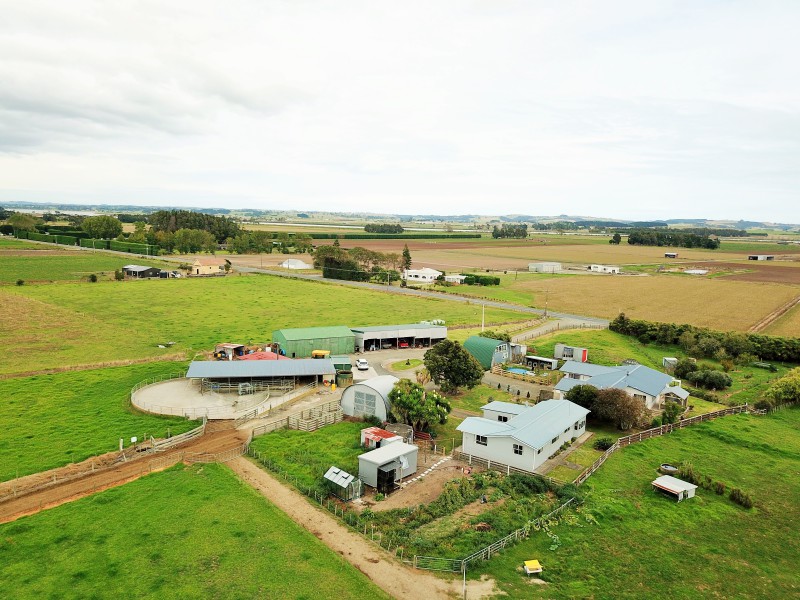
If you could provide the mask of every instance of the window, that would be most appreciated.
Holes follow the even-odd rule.
[[[564,433],[568,433],[570,429],[568,426],[564,431]]]
[[[515,455],[522,455],[523,453],[523,449],[522,445],[518,444],[513,444],[513,450]]]
[[[646,401],[647,397],[645,395],[641,394],[634,394],[633,397],[637,399],[642,401]]]
[[[508,420],[508,416],[500,415],[498,415],[498,421],[501,422],[507,422]]]
[[[556,443],[558,440],[558,436],[554,437],[551,441],[551,443]]]
[[[536,452],[538,456],[538,454],[541,454],[542,450],[541,448],[538,448]]]
[[[585,421],[580,421],[582,422],[576,422],[574,426],[574,429],[577,430],[585,426]]]
[[[376,403],[377,397],[376,395],[363,392],[355,392],[354,397],[354,416],[376,415]]]
[[[476,435],[476,444],[481,445],[487,446],[487,440],[486,436]]]

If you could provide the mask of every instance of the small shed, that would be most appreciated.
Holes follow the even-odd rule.
[[[246,349],[245,345],[236,343],[220,343],[215,346],[214,356],[219,359],[226,360],[231,360],[242,357],[245,353]]]
[[[332,326],[328,327],[294,328],[277,330],[273,332],[272,340],[279,344],[281,350],[288,356],[292,358],[311,357],[313,350],[328,350],[332,355],[353,354],[355,344],[355,337],[352,331],[344,326]]]
[[[588,358],[588,349],[579,347],[574,347],[566,345],[562,343],[556,343],[554,349],[554,356],[556,359],[577,361],[580,362],[587,362]]]
[[[524,363],[529,367],[533,369],[552,370],[557,370],[558,366],[558,359],[552,358],[548,358],[532,355],[528,355],[524,357]]]
[[[359,456],[359,479],[369,486],[373,487],[380,493],[387,494],[393,491],[404,478],[417,472],[418,446],[397,441],[363,454]]]
[[[666,373],[673,373],[676,366],[677,366],[678,360],[676,357],[662,357],[662,366]]]
[[[465,275],[457,274],[453,274],[449,275],[445,275],[444,278],[445,282],[450,283],[457,285],[463,284],[466,277]]]
[[[674,498],[679,502],[685,499],[694,497],[696,490],[698,486],[684,481],[668,475],[663,475],[652,481],[653,489]]]
[[[361,445],[370,449],[375,449],[393,442],[404,441],[401,436],[379,427],[370,427],[361,430]]]
[[[620,274],[620,267],[616,266],[595,264],[589,265],[589,271],[594,272],[608,274]]]
[[[665,258],[669,258],[674,259],[678,257],[678,253],[676,252],[665,252],[664,255]]]
[[[528,264],[529,272],[546,273],[559,273],[562,269],[562,264],[558,262],[537,262]]]
[[[748,255],[748,260],[761,261],[772,261],[775,259],[775,255]]]
[[[384,429],[401,437],[403,441],[410,444],[414,441],[414,429],[409,425],[401,423],[388,423],[384,425]]]
[[[471,336],[463,344],[464,348],[482,365],[484,369],[489,370],[496,364],[508,362],[511,360],[511,348],[508,342],[480,336]]]
[[[122,267],[123,274],[132,278],[156,278],[160,277],[161,268],[138,265],[126,265]]]
[[[324,478],[328,481],[334,495],[344,501],[352,500],[360,497],[362,490],[362,484],[361,480],[341,469],[332,465],[325,474]]]
[[[389,399],[389,394],[399,379],[393,376],[387,375],[370,378],[345,388],[341,398],[341,404],[342,410],[345,415],[357,417],[374,416],[385,422],[391,411],[391,405]]]

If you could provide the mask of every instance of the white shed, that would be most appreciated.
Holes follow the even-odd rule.
[[[299,259],[285,259],[279,266],[286,269],[291,270],[304,270],[311,269],[314,267]]]
[[[344,390],[341,400],[342,411],[345,415],[357,417],[374,416],[385,422],[391,409],[389,398],[389,393],[399,379],[389,375],[370,378],[350,386]]]
[[[655,491],[659,491],[674,498],[679,502],[684,499],[693,497],[698,486],[684,481],[668,475],[663,475],[651,482]]]
[[[528,263],[529,272],[548,273],[559,273],[562,269],[562,264],[557,262],[538,262],[534,263]]]
[[[404,442],[394,442],[359,456],[359,479],[381,493],[387,494],[394,490],[402,479],[415,473],[417,468],[418,447]]]
[[[592,272],[602,273],[609,274],[620,274],[620,267],[616,266],[595,264],[589,265],[589,270]]]

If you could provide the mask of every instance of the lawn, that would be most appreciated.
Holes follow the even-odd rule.
[[[298,485],[307,488],[321,488],[325,472],[332,466],[336,466],[350,473],[358,474],[358,456],[365,451],[360,445],[360,431],[369,425],[362,422],[352,422],[344,421],[312,432],[283,429],[255,438],[251,444],[251,448],[264,454],[281,470],[296,478]]]
[[[504,390],[498,390],[490,386],[480,384],[470,390],[464,388],[457,394],[447,396],[453,408],[457,408],[478,413],[481,413],[481,407],[494,400],[499,401],[512,402],[516,402],[516,397]]]
[[[51,250],[44,250],[33,253],[29,252],[24,255],[14,255],[0,251],[0,282],[11,283],[21,280],[27,283],[34,282],[81,280],[87,282],[91,274],[97,275],[99,280],[114,280],[114,271],[129,263],[132,259],[100,252],[96,253],[81,251],[60,249],[55,251]],[[136,264],[174,269],[176,266],[164,262],[135,258]]]
[[[190,467],[179,466],[0,527],[0,597],[20,599],[59,598],[258,598],[327,599],[388,598],[368,579],[223,466],[207,465]]]
[[[402,360],[394,363],[390,366],[392,370],[397,371],[403,371],[413,369],[421,365],[423,360],[417,359],[408,359],[406,360]]]
[[[0,380],[0,422],[4,428],[0,439],[0,477],[3,481],[76,462],[117,449],[120,437],[129,440],[132,435],[145,440],[147,436],[166,437],[167,433],[180,433],[196,426],[196,422],[176,417],[162,417],[137,412],[129,406],[128,393],[133,385],[148,378],[180,371],[186,363],[160,362],[138,365]]]
[[[587,502],[573,522],[553,527],[559,543],[540,533],[473,571],[494,577],[510,598],[635,598],[658,597],[689,598],[786,598],[799,596],[796,569],[800,554],[795,532],[800,514],[796,500],[800,495],[800,410],[789,409],[764,417],[741,415],[722,418],[633,445],[615,453],[586,484]],[[748,492],[755,501],[755,509],[747,510],[710,491],[698,489],[696,497],[678,504],[652,491],[650,481],[657,475],[655,467],[664,462],[690,461],[698,472]],[[523,560],[537,557],[545,567],[542,578],[548,585],[532,586],[518,570]]]
[[[16,351],[7,354],[0,366],[0,373],[16,373],[65,365],[94,364],[100,359],[104,361],[158,356],[185,350],[190,358],[197,351],[211,348],[220,341],[263,342],[270,340],[274,329],[334,325],[374,325],[385,323],[389,314],[394,322],[407,323],[440,318],[451,324],[477,324],[481,317],[475,307],[443,300],[401,296],[362,289],[262,275],[222,278],[196,278],[163,280],[8,287],[0,289],[0,340]],[[515,321],[526,317],[512,310],[486,309],[487,321]],[[168,351],[157,347],[165,341],[175,341],[176,345]]]
[[[0,236],[0,252],[4,250],[21,250],[48,249],[48,245],[36,244],[32,242],[19,240],[12,238]]]

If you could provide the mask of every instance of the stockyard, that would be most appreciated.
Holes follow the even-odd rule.
[[[358,430],[368,425],[334,416],[339,390],[322,386],[281,409],[239,423],[144,414],[129,404],[131,388],[182,374],[192,360],[208,360],[216,343],[239,340],[248,347],[260,346],[278,329],[342,325],[380,325],[442,319],[458,339],[480,330],[480,323],[519,324],[532,318],[511,308],[480,307],[482,298],[607,318],[623,312],[634,318],[693,324],[744,332],[797,296],[791,260],[767,266],[743,264],[747,257],[681,250],[669,268],[710,263],[719,267],[714,276],[697,277],[647,268],[612,276],[584,274],[580,263],[660,266],[664,248],[610,247],[605,239],[581,244],[496,241],[408,241],[416,264],[454,272],[488,269],[502,278],[499,286],[452,286],[442,291],[474,297],[470,305],[260,274],[241,275],[236,267],[273,269],[288,257],[312,261],[301,255],[229,256],[235,272],[227,278],[88,283],[72,252],[53,254],[74,262],[47,267],[47,277],[19,276],[26,284],[0,286],[0,336],[11,351],[1,367],[8,444],[0,443],[0,514],[7,523],[0,526],[0,592],[17,597],[52,595],[68,579],[76,596],[89,595],[104,583],[111,596],[141,587],[146,595],[290,597],[312,592],[321,597],[418,597],[421,589],[432,598],[500,596],[512,598],[625,595],[620,577],[638,593],[659,580],[659,592],[679,596],[710,589],[726,596],[756,597],[768,588],[792,596],[791,570],[797,559],[786,520],[794,517],[796,459],[771,444],[773,433],[791,447],[796,445],[796,408],[758,416],[726,413],[728,406],[754,402],[793,365],[778,364],[774,372],[751,366],[733,367],[734,387],[715,401],[692,399],[686,416],[712,415],[709,420],[664,437],[646,435],[611,454],[575,496],[567,484],[607,455],[591,446],[594,438],[624,435],[605,426],[589,427],[589,441],[549,466],[552,479],[512,477],[511,470],[471,462],[453,452],[461,442],[456,426],[490,401],[527,402],[524,375],[484,384],[451,397],[453,410],[446,424],[433,427],[434,440],[419,439],[420,470],[412,481],[385,499],[371,491],[359,502],[337,500],[321,476],[331,463],[357,474]],[[681,348],[638,344],[610,331],[555,332],[529,341],[529,349],[548,355],[557,341],[589,347],[595,362],[613,365],[630,358],[659,369],[662,356],[681,355]],[[678,506],[652,494],[649,483],[659,462],[692,462],[705,475],[752,494],[756,507],[746,510],[708,489]],[[694,568],[705,558],[705,545],[684,543],[687,538],[702,540],[709,521],[736,524],[726,556],[734,556],[736,532],[747,531],[761,562],[722,559],[712,568]],[[395,344],[392,349],[366,353],[371,369],[414,378],[423,352]],[[652,566],[634,574],[624,565],[624,553],[596,553],[615,535],[615,543],[654,557],[647,565],[668,564],[682,577],[666,578]],[[528,274],[527,263],[553,259],[578,268],[571,275]],[[797,327],[797,309],[790,309],[769,325],[769,332]],[[343,243],[399,252],[406,241],[352,241]],[[99,252],[87,270],[122,266],[121,260]],[[538,577],[525,576],[521,564],[536,557],[546,568]],[[666,550],[651,532],[682,529],[691,536],[671,535]],[[330,594],[316,584],[321,576],[336,589]],[[760,272],[753,281],[732,278]],[[38,566],[52,565],[44,578]],[[444,261],[467,263],[451,268]]]

